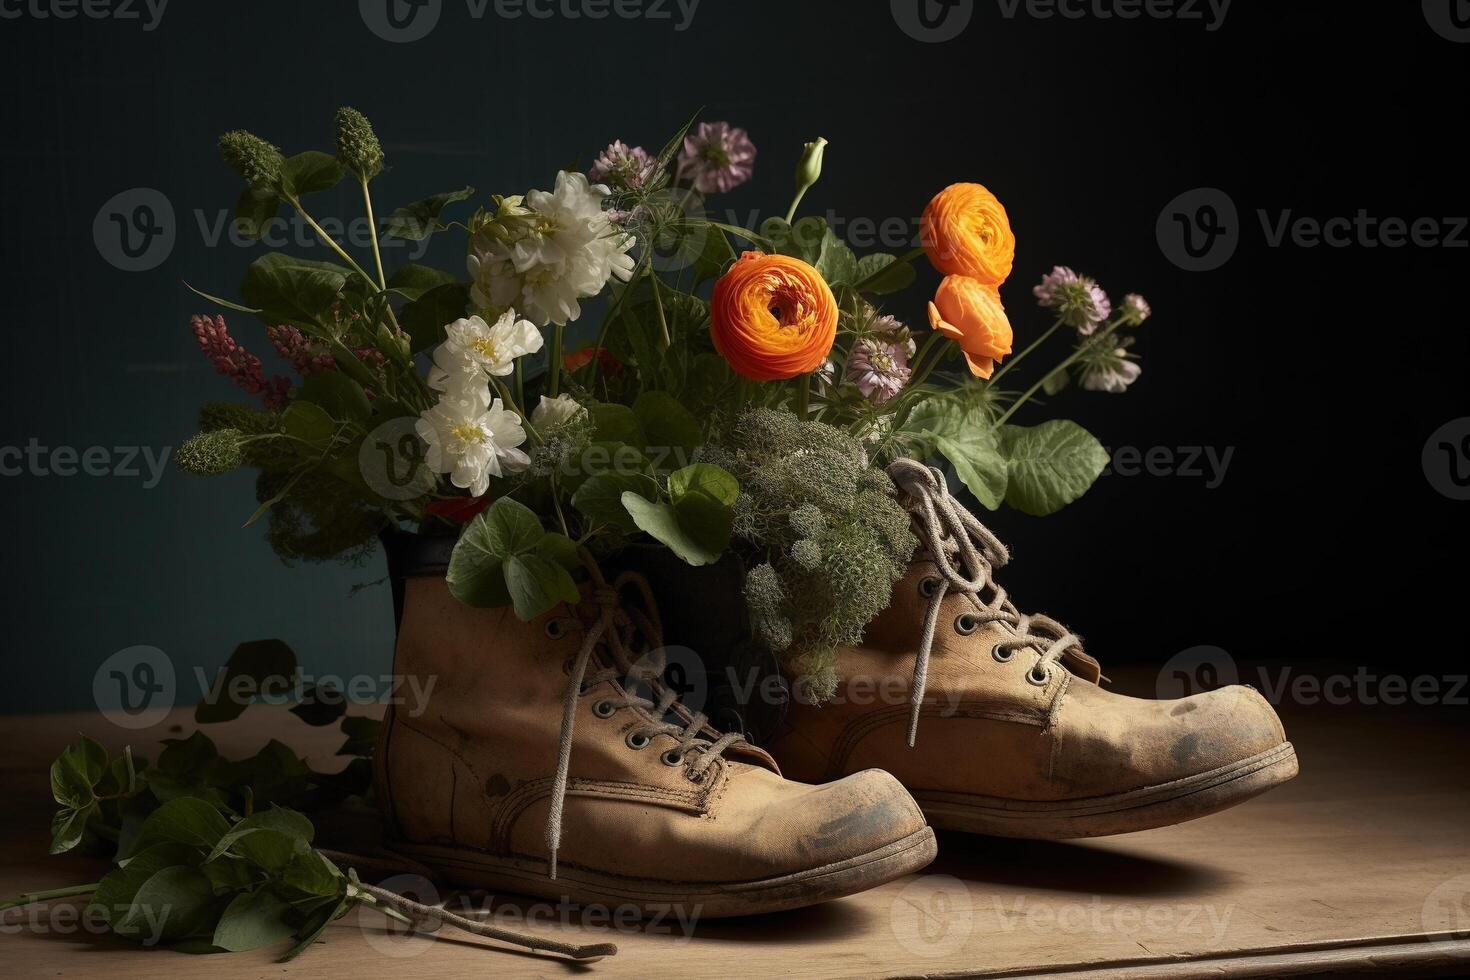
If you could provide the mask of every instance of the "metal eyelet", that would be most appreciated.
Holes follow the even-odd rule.
[[[939,586],[939,579],[932,576],[921,579],[918,586],[918,591],[922,598],[931,598],[935,594]]]
[[[566,631],[562,622],[558,619],[549,619],[544,628],[547,636],[553,639],[559,639],[566,635]]]
[[[650,743],[651,739],[648,735],[635,731],[630,733],[625,737],[625,742],[629,748],[636,750],[640,750],[647,747]]]
[[[684,760],[683,754],[673,749],[662,754],[661,760],[666,766],[675,767],[682,765]]]
[[[1015,650],[1011,648],[1007,648],[997,644],[992,650],[992,657],[999,663],[1008,663],[1014,658]]]
[[[969,613],[961,613],[954,621],[954,630],[961,635],[969,635],[974,633],[978,629],[981,624],[979,618]]]
[[[593,712],[596,717],[604,719],[611,718],[617,709],[611,702],[604,700],[600,700],[593,705]]]
[[[1051,675],[1050,669],[1039,664],[1027,672],[1026,677],[1027,681],[1036,686],[1043,686],[1048,683]]]

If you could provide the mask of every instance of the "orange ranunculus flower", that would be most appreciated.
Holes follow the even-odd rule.
[[[978,377],[989,378],[997,361],[1012,350],[1013,332],[996,288],[966,276],[950,275],[942,281],[933,300],[928,304],[929,320],[934,330],[955,341],[964,353],[971,372]]]
[[[831,289],[814,267],[794,257],[747,252],[716,282],[710,302],[711,332],[716,348],[738,374],[758,381],[783,380],[814,371],[828,355],[834,342],[838,315],[837,303]]]
[[[988,189],[977,183],[956,183],[945,188],[930,201],[921,219],[920,240],[933,266],[945,275],[964,275],[987,285],[998,286],[1010,275],[1014,258],[1015,240],[1004,207]]]

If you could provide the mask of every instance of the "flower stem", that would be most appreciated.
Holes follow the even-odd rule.
[[[371,245],[380,287],[382,291],[386,292],[387,288],[372,203],[367,178],[364,176],[359,179],[364,200],[366,213],[371,233]]]
[[[662,349],[666,351],[671,347],[671,337],[661,296],[659,276],[650,269],[650,276],[661,333]]]
[[[989,383],[994,384],[1008,371],[1047,340],[1062,324],[1062,320],[1058,319],[1035,340],[1018,354],[1000,367],[993,375]]]
[[[297,198],[293,196],[285,196],[287,200],[324,243],[328,246],[359,275],[370,284],[374,283],[372,277],[349,255],[342,248],[304,209]]]
[[[785,216],[786,223],[790,226],[798,207],[808,188],[803,187],[797,191],[791,203]]]
[[[5,900],[0,900],[0,910],[14,908],[47,901],[93,894],[99,886],[99,882],[75,886],[69,886],[40,892],[24,893]]]
[[[807,374],[798,374],[794,380],[796,385],[795,392],[795,412],[800,419],[806,420],[809,414],[809,409],[811,382],[811,376]]]
[[[532,441],[537,445],[544,445],[544,441],[532,424],[511,391],[509,386],[498,378],[493,378],[493,383],[507,409],[513,412],[520,417],[522,424]]]
[[[563,337],[565,324],[555,324],[553,328],[549,354],[547,388],[547,396],[555,399],[559,394],[559,382],[562,364]]]
[[[1088,350],[1101,343],[1115,333],[1122,322],[1121,318],[1109,324],[1100,332],[1083,343],[1070,355],[1055,367],[1046,373],[1014,402],[1007,409],[995,422],[997,428],[1008,420],[1018,408],[1043,387],[1050,378],[1069,367],[1083,356]]]

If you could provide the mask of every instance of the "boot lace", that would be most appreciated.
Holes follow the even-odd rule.
[[[624,571],[610,585],[592,560],[585,561],[593,582],[592,599],[597,611],[573,660],[563,704],[557,767],[553,783],[545,838],[550,856],[550,877],[555,880],[578,702],[589,690],[605,681],[620,681],[625,685],[621,696],[608,697],[599,702],[613,709],[632,708],[642,710],[648,719],[628,732],[628,740],[645,744],[656,735],[670,735],[678,744],[663,755],[666,765],[682,765],[689,779],[700,783],[729,747],[745,740],[742,734],[726,733],[711,739],[702,734],[708,723],[707,715],[678,706],[678,693],[663,684],[662,635],[651,588],[640,574]],[[630,647],[640,633],[655,652],[635,664]],[[601,646],[612,654],[612,663],[589,674],[594,653]],[[623,591],[632,585],[639,592],[643,608],[629,607],[622,602]],[[641,682],[657,695],[657,701],[634,694],[629,688]],[[677,724],[666,719],[671,713],[687,724]]]
[[[976,610],[965,615],[967,627],[977,628],[991,622],[1005,625],[1012,637],[995,645],[995,656],[1006,660],[1018,650],[1030,648],[1039,656],[1027,674],[1032,683],[1045,684],[1052,668],[1068,651],[1082,652],[1081,640],[1050,616],[1021,613],[994,578],[994,571],[1004,566],[1010,558],[1007,548],[973,515],[949,494],[943,472],[910,459],[897,459],[886,469],[891,479],[906,495],[924,544],[939,574],[930,597],[912,678],[908,745],[915,746],[920,712],[924,697],[930,654],[943,600],[950,591],[968,596]]]

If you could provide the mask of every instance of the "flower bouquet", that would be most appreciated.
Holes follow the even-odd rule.
[[[455,535],[447,582],[457,599],[476,606],[511,606],[523,620],[578,597],[583,570],[630,549],[658,549],[691,566],[737,561],[752,636],[788,670],[822,679],[837,645],[855,642],[880,610],[917,545],[884,467],[901,456],[947,464],[980,504],[1046,515],[1082,496],[1108,462],[1103,446],[1077,423],[1059,418],[1021,425],[1016,413],[1074,381],[1086,389],[1121,393],[1140,375],[1131,333],[1150,313],[1138,295],[1114,306],[1096,282],[1059,265],[1032,289],[1050,319],[1017,353],[1001,290],[1011,273],[1016,243],[1003,205],[980,183],[956,183],[935,193],[919,220],[919,245],[904,254],[855,254],[820,216],[798,216],[801,198],[820,176],[826,141],[804,146],[786,214],[748,229],[710,217],[704,201],[751,178],[756,151],[745,131],[720,121],[686,126],[655,153],[614,141],[585,172],[557,172],[552,189],[496,196],[460,219],[449,214],[476,196],[470,188],[431,196],[376,217],[371,185],[386,165],[382,146],[364,115],[344,107],[336,116],[336,151],[286,155],[265,140],[240,130],[221,137],[220,153],[245,181],[234,215],[241,233],[255,236],[286,207],[298,214],[336,257],[320,262],[271,251],[249,266],[235,302],[199,294],[227,310],[254,315],[295,377],[268,376],[217,315],[192,321],[201,351],[259,404],[209,402],[177,461],[200,475],[247,467],[258,470],[256,512],[284,560],[361,559],[383,531],[409,524],[424,534]],[[346,181],[358,188],[373,236],[357,256],[324,230],[306,201]],[[415,263],[385,269],[379,240],[462,236],[466,262],[451,270]],[[922,255],[944,276],[925,310],[885,307],[882,299],[909,288]],[[1073,339],[1064,355],[1021,385],[1011,373],[1059,332]],[[590,301],[596,331],[569,333]]]

